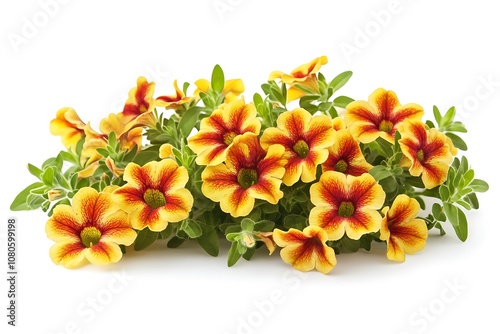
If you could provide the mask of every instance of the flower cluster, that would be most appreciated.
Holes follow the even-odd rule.
[[[82,120],[73,108],[61,108],[50,123],[50,133],[60,137],[65,149],[39,167],[28,164],[28,169],[38,180],[24,189],[13,201],[11,210],[41,209],[50,215],[46,225],[47,237],[56,242],[49,251],[53,262],[72,269],[86,263],[107,264],[119,261],[130,248],[139,251],[162,239],[170,247],[177,247],[187,240],[195,239],[208,254],[215,256],[219,254],[219,243],[224,239],[231,243],[227,265],[232,266],[242,257],[249,260],[261,246],[271,254],[279,247],[282,260],[300,271],[316,270],[326,274],[336,266],[338,253],[371,249],[373,243],[386,244],[388,260],[405,261],[406,255],[421,251],[425,246],[429,231],[435,229],[445,235],[443,224],[448,221],[461,241],[467,240],[468,223],[464,210],[477,209],[479,205],[476,193],[488,190],[487,182],[475,178],[465,156],[456,157],[468,147],[456,133],[466,132],[464,125],[456,120],[454,107],[443,113],[433,106],[434,120],[424,119],[424,108],[416,103],[401,104],[394,91],[377,88],[365,99],[355,100],[335,93],[348,82],[353,72],[342,72],[329,82],[319,70],[329,61],[324,55],[287,73],[274,70],[250,103],[243,98],[244,84],[240,79],[226,80],[220,66],[215,66],[210,80],[200,79],[195,82],[196,89],[188,94],[190,83],[184,83],[181,90],[176,79],[173,83],[174,93],[170,95],[155,95],[155,84],[142,77],[138,78],[121,110],[102,119],[98,131]],[[432,204],[426,214],[426,198],[432,198]]]

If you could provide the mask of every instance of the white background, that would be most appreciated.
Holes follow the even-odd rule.
[[[132,333],[136,332],[205,333],[367,332],[397,334],[471,332],[480,328],[497,328],[500,298],[497,249],[498,217],[494,208],[498,196],[497,155],[500,96],[500,78],[498,36],[500,21],[493,1],[394,1],[285,1],[215,0],[179,1],[63,1],[56,7],[42,6],[50,0],[2,1],[0,11],[1,33],[2,158],[1,235],[1,262],[6,263],[5,223],[9,217],[17,217],[19,241],[18,328],[6,326],[6,279],[0,284],[1,332],[16,333]],[[281,261],[277,252],[269,258],[262,249],[251,262],[242,261],[232,268],[226,268],[227,245],[222,247],[219,258],[208,257],[195,242],[172,251],[159,242],[144,252],[126,255],[120,263],[105,268],[89,266],[72,271],[54,265],[47,254],[51,243],[43,232],[47,216],[42,212],[10,212],[9,206],[16,193],[34,180],[24,167],[29,162],[39,165],[62,148],[59,139],[49,134],[49,122],[60,107],[70,106],[97,128],[99,120],[110,112],[118,112],[139,74],[157,82],[157,94],[173,94],[172,80],[193,82],[200,77],[208,78],[215,63],[221,64],[228,78],[243,78],[248,101],[273,69],[287,71],[320,55],[327,55],[330,63],[321,69],[328,79],[345,70],[354,70],[354,76],[340,93],[362,100],[378,87],[395,90],[402,103],[417,102],[430,114],[434,104],[443,109],[456,105],[470,132],[465,137],[470,147],[467,155],[479,177],[490,181],[491,191],[480,195],[481,210],[469,214],[469,239],[464,245],[455,237],[450,225],[444,225],[449,232],[445,237],[430,236],[426,249],[400,265],[387,261],[381,244],[373,252],[339,255],[337,267],[327,276],[314,271],[301,276]],[[342,52],[346,47],[357,53]]]

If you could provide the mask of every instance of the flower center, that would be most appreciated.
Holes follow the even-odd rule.
[[[234,132],[233,131],[226,133],[223,135],[223,139],[224,143],[228,146],[233,143],[234,138],[238,135]]]
[[[257,183],[258,179],[258,176],[257,171],[253,170],[255,169],[249,169],[243,168],[238,172],[237,179],[240,186],[246,189]]]
[[[309,147],[307,143],[304,140],[300,139],[302,140],[298,140],[293,147],[294,152],[295,152],[302,158],[308,157],[307,156],[309,152]]]
[[[351,202],[342,202],[339,207],[338,212],[338,214],[342,217],[350,217],[354,214],[355,208],[353,203]]]
[[[334,170],[339,172],[344,173],[347,169],[348,165],[346,161],[342,159],[340,159],[334,166]]]
[[[393,127],[394,126],[392,122],[387,120],[382,120],[379,125],[379,130],[385,132],[390,133],[392,131]]]
[[[420,148],[417,152],[417,157],[418,161],[422,162],[425,158],[425,155],[423,150],[421,149]]]
[[[164,206],[166,204],[166,200],[164,194],[158,190],[154,189],[147,189],[144,193],[143,197],[146,204],[150,207],[154,209]]]
[[[87,247],[91,247],[99,242],[101,235],[101,233],[97,228],[93,227],[85,227],[80,233],[80,238],[83,244]]]

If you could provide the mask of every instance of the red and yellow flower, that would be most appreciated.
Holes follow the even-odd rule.
[[[57,136],[61,136],[61,141],[65,147],[69,148],[74,150],[76,146],[80,139],[84,137],[85,133],[84,131],[85,125],[77,114],[75,110],[69,107],[59,109],[56,113],[56,118],[50,122],[50,130],[51,134]]]
[[[285,172],[284,167],[287,161],[283,158],[284,148],[280,145],[271,145],[266,152],[261,146],[257,135],[252,133],[247,133],[235,139],[233,144],[228,150],[225,163],[214,166],[207,166],[202,175],[202,193],[214,202],[220,202],[221,210],[235,217],[246,216],[254,209],[255,199],[261,199],[273,204],[277,204],[279,199],[283,198],[283,193],[280,189],[282,176]]]
[[[322,172],[331,171],[335,171],[355,176],[359,176],[369,171],[373,166],[366,161],[358,142],[354,139],[349,130],[345,129],[337,131],[334,135],[334,144],[329,149],[329,155],[326,161],[322,165]]]
[[[356,177],[333,171],[327,171],[321,175],[319,182],[312,185],[310,189],[311,201],[315,207],[310,211],[309,222],[311,226],[318,226],[322,228],[326,231],[329,240],[338,240],[346,234],[350,239],[358,240],[363,235],[369,233],[378,231],[380,229],[382,218],[378,211],[383,206],[386,195],[382,188],[370,174],[366,173]]]
[[[424,220],[415,218],[420,210],[418,201],[403,194],[397,196],[390,209],[386,207],[382,210],[383,216],[380,232],[380,239],[387,242],[387,259],[401,262],[405,261],[405,254],[414,254],[420,251],[425,247],[428,234],[428,230]]]
[[[283,183],[288,186],[292,185],[300,179],[304,182],[313,182],[316,178],[316,170],[318,165],[326,161],[328,157],[328,147],[333,144],[334,132],[330,118],[325,115],[317,115],[313,116],[304,109],[299,108],[292,111],[288,111],[281,114],[278,118],[276,128],[267,128],[262,135],[261,142],[263,148],[266,149],[272,145],[279,144],[285,147],[285,157],[288,161],[285,174],[283,177]]]
[[[182,108],[184,104],[190,104],[194,99],[194,97],[186,97],[184,93],[179,88],[176,79],[174,82],[174,87],[177,94],[170,96],[160,96],[156,98],[155,102],[155,106],[160,107],[164,107],[165,109],[169,109],[178,110]]]
[[[278,79],[289,86],[287,93],[287,102],[296,100],[307,94],[305,91],[297,87],[299,85],[305,89],[315,93],[319,93],[319,87],[317,75],[322,65],[327,64],[328,60],[326,56],[322,56],[312,60],[311,62],[301,65],[293,70],[289,74],[279,71],[273,71],[270,75],[268,80],[271,81]]]
[[[155,161],[149,162],[142,167],[134,163],[129,163],[125,169],[123,177],[127,184],[114,191],[114,197],[120,207],[129,214],[129,218],[132,226],[135,229],[141,230],[147,227],[152,231],[161,232],[167,227],[168,223],[175,223],[187,218],[193,205],[193,197],[189,190],[184,188],[189,178],[187,170],[183,167],[179,167],[177,163],[172,159],[165,159],[159,162]]]
[[[414,176],[421,176],[424,185],[428,190],[442,184],[446,179],[449,167],[453,159],[452,152],[449,145],[449,140],[447,136],[435,128],[429,129],[421,122],[405,121],[401,130],[401,138],[399,142],[403,153],[405,157],[401,163],[403,167],[409,167],[410,174]]]
[[[315,268],[319,271],[325,274],[329,273],[336,265],[336,259],[334,250],[330,247],[326,245],[327,238],[327,234],[322,228],[315,226],[308,226],[302,231],[293,228],[285,232],[276,228],[273,233],[273,238],[278,246],[283,247],[279,254],[285,263],[290,264],[297,270],[304,272],[309,271]]]
[[[416,121],[420,121],[423,115],[423,109],[420,105],[412,103],[401,106],[396,94],[392,91],[379,88],[370,95],[367,101],[353,101],[347,105],[344,119],[355,139],[363,143],[369,143],[380,137],[394,144],[394,137],[395,133],[400,127],[404,120],[408,119]]]
[[[149,83],[145,77],[141,76],[137,79],[137,85],[129,91],[129,95],[122,112],[124,116],[127,120],[135,119],[142,114],[153,111],[155,106],[155,101],[153,97],[155,88],[155,83],[153,82]]]
[[[120,143],[120,148],[124,151],[131,150],[135,145],[140,149],[142,142],[142,127],[138,127],[132,128],[126,131],[125,127],[129,124],[123,118],[123,113],[109,114],[107,118],[101,120],[100,127],[100,133],[92,129],[89,122],[84,128],[85,134],[85,140],[81,154],[82,164],[86,167],[77,174],[81,178],[92,176],[95,171],[99,166],[98,160],[103,158],[97,150],[99,148],[106,148],[108,145],[108,138],[113,131]],[[121,174],[122,170],[116,166],[109,156],[105,163],[114,174]]]
[[[238,99],[240,95],[244,92],[244,85],[242,79],[230,79],[225,81],[223,89],[220,96],[224,97],[224,103],[228,103]],[[211,87],[211,85],[209,81],[205,79],[200,79],[194,82],[197,88],[194,93],[195,96],[199,98],[200,92],[207,93]]]
[[[50,256],[55,264],[60,264],[67,268],[74,268],[78,267],[87,261],[93,264],[103,265],[119,261],[123,255],[119,245],[132,245],[137,235],[130,225],[127,214],[115,205],[111,195],[105,192],[99,193],[93,188],[87,187],[79,190],[72,199],[72,206],[66,205],[58,205],[54,210],[53,216],[47,221],[46,230],[48,238],[56,242],[50,249]]]
[[[246,104],[240,99],[223,105],[212,113],[211,116],[203,119],[200,124],[200,131],[188,139],[188,145],[197,156],[196,163],[199,165],[208,165],[212,166],[220,164],[225,160],[227,151],[235,139],[242,134],[249,132],[259,134],[261,126],[260,120],[257,117],[257,113],[253,103]]]

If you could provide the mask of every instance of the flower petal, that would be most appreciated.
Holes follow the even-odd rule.
[[[326,233],[321,228],[313,226],[308,226],[302,231],[291,229],[286,232],[276,229],[273,231],[273,238],[277,245],[284,248],[279,252],[284,262],[290,264],[296,269],[300,271],[309,271],[315,268],[322,273],[326,274],[332,270],[336,264],[335,254],[332,248],[326,246]]]
[[[56,243],[50,249],[50,256],[52,260],[56,265],[60,264],[67,268],[76,268],[80,266],[84,263],[85,259],[84,253],[85,249],[84,245],[79,241],[70,240]]]
[[[104,242],[100,241],[99,243],[91,247],[86,249],[85,256],[90,263],[97,265],[104,265],[118,262],[122,257],[122,252],[120,248],[117,244],[110,242]]]

